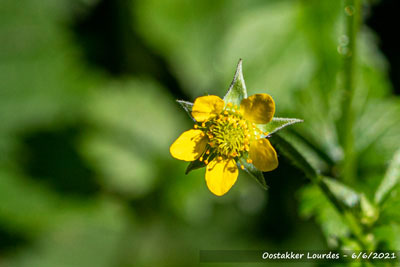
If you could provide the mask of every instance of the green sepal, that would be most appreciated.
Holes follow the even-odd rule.
[[[195,121],[195,120],[192,115],[191,113],[192,111],[193,105],[194,104],[188,101],[180,100],[176,100],[183,108],[187,113],[192,120]]]
[[[268,135],[270,135],[286,127],[296,123],[300,123],[304,121],[303,120],[295,118],[284,118],[274,117],[271,122],[270,122],[266,124],[258,124],[257,127],[264,132],[268,132]]]
[[[199,160],[195,160],[195,161],[190,162],[187,168],[186,169],[185,174],[187,174],[193,170],[205,167],[206,165],[205,163]]]
[[[247,98],[247,92],[244,79],[243,77],[242,68],[242,60],[240,59],[238,63],[236,71],[232,82],[227,93],[224,97],[223,100],[227,103],[231,102],[229,103],[235,104],[239,106],[242,100],[243,99]]]
[[[247,163],[245,159],[243,158],[242,158],[237,162],[238,168],[240,168],[240,164],[244,166],[244,171],[245,171],[253,178],[266,190],[268,189],[268,187],[265,178],[263,174],[264,173],[257,169],[256,169],[253,164]]]

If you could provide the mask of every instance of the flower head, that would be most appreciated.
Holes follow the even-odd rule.
[[[275,105],[271,96],[267,94],[256,94],[242,100],[239,106],[229,102],[227,103],[219,97],[214,95],[203,96],[196,99],[193,105],[191,114],[196,121],[194,128],[185,132],[171,145],[170,150],[171,155],[179,160],[190,161],[198,160],[206,165],[206,182],[208,187],[211,192],[218,196],[225,194],[233,185],[236,181],[238,174],[238,168],[237,163],[240,158],[245,158],[247,163],[252,164],[261,171],[270,171],[274,169],[278,166],[278,161],[276,152],[266,137],[267,133],[264,132],[256,125],[269,123],[272,119],[275,112]],[[239,166],[244,169],[243,164]]]
[[[295,118],[274,118],[275,104],[271,96],[267,94],[256,94],[248,97],[242,71],[242,61],[240,60],[232,83],[224,99],[214,95],[198,97],[193,104],[187,101],[177,100],[195,121],[194,128],[183,133],[178,138],[170,147],[170,152],[173,157],[182,160],[191,162],[185,173],[200,167],[206,167],[206,182],[210,191],[218,196],[224,195],[236,182],[238,174],[238,167],[244,170],[257,180],[263,188],[267,188],[263,172],[271,171],[278,167],[277,153],[267,138],[272,134],[285,127],[303,121]]]

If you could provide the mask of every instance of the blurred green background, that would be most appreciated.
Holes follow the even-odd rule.
[[[309,183],[301,172],[281,155],[278,170],[264,174],[270,189],[266,192],[251,178],[241,172],[237,183],[226,196],[219,198],[212,195],[205,185],[203,169],[184,175],[186,164],[171,158],[168,146],[184,131],[193,124],[174,99],[192,100],[203,94],[224,95],[231,81],[239,58],[243,58],[243,69],[249,95],[264,92],[272,95],[276,103],[276,116],[303,118],[305,122],[286,131],[295,141],[308,160],[322,172],[334,177],[340,175],[338,168],[343,157],[340,140],[341,116],[340,98],[343,51],[347,46],[343,22],[344,13],[341,1],[328,0],[278,1],[271,0],[227,1],[148,0],[144,1],[114,0],[0,0],[0,266],[193,266],[199,264],[199,249],[323,249],[344,246],[351,236],[330,205]],[[395,38],[389,14],[395,15],[394,1],[386,0],[379,3],[364,2],[363,12],[370,26],[362,25],[358,41],[355,96],[353,104],[357,118],[354,128],[357,179],[352,182],[353,187],[369,196],[373,195],[395,150],[399,147],[400,127],[400,103],[392,85],[399,86],[399,53],[394,54]],[[373,233],[383,248],[400,249],[400,197],[393,197]]]

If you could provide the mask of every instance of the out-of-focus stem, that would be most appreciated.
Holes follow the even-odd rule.
[[[343,171],[343,179],[347,182],[352,182],[355,178],[355,170],[356,160],[354,152],[354,135],[353,131],[354,117],[355,115],[352,106],[355,83],[356,47],[357,37],[360,25],[361,14],[361,0],[344,0],[344,4],[345,20],[348,42],[347,46],[343,48],[342,53],[344,57],[344,70],[343,74],[344,88],[342,106],[342,116],[340,122],[342,137],[342,142],[344,150]]]
[[[352,212],[345,207],[335,196],[328,187],[322,180],[322,176],[317,176],[311,180],[318,186],[321,191],[327,198],[336,209],[346,223],[352,233],[360,246],[363,250],[368,250],[373,248],[372,244],[366,240],[363,230],[357,219]]]
[[[355,214],[339,200],[335,194],[331,190],[324,181],[323,177],[319,174],[298,151],[295,147],[282,137],[278,134],[274,134],[270,139],[274,146],[279,152],[292,161],[294,165],[295,165],[304,172],[305,176],[309,178],[311,182],[315,184],[332,204],[348,226],[354,237],[357,242],[362,249],[369,249],[373,248],[373,244],[367,240],[363,231],[363,228]]]

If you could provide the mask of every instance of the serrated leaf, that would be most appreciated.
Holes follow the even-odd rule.
[[[241,158],[238,163],[238,167],[240,168],[240,164],[244,166],[244,170],[262,186],[266,191],[268,188],[266,181],[262,172],[254,167],[254,165],[246,162],[247,161],[242,158]]]
[[[398,183],[399,183],[400,179],[400,149],[398,149],[395,153],[391,163],[388,168],[386,173],[382,181],[375,194],[375,203],[380,204],[380,205],[386,200],[389,195],[389,194]]]
[[[360,195],[352,189],[338,181],[331,178],[325,177],[323,177],[322,180],[327,186],[332,194],[339,200],[348,207],[351,208],[355,207],[359,202],[360,204]]]
[[[197,160],[190,162],[185,172],[185,174],[187,174],[193,170],[201,168],[206,166],[206,164],[204,162]]]
[[[229,103],[230,102],[239,106],[241,102],[242,99],[247,98],[247,92],[244,79],[243,77],[242,68],[242,60],[240,59],[232,82],[228,91],[224,98],[225,103]]]
[[[195,120],[192,115],[191,113],[192,111],[193,105],[194,104],[188,101],[180,100],[176,100],[183,108],[194,122]]]
[[[270,135],[290,125],[297,123],[303,122],[303,120],[294,118],[284,118],[274,117],[271,122],[270,122],[266,124],[258,124],[257,127],[264,132],[268,132],[268,135]]]

